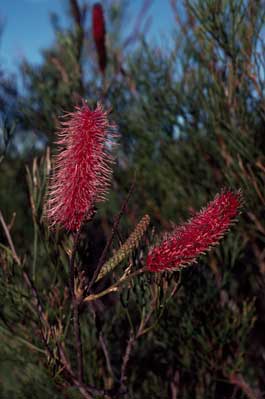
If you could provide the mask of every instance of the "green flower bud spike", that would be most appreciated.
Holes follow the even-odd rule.
[[[150,219],[149,215],[145,215],[140,221],[137,225],[135,229],[129,237],[125,242],[109,260],[103,265],[97,278],[96,282],[103,278],[105,275],[111,271],[123,261],[127,257],[138,247],[140,242],[150,223]]]

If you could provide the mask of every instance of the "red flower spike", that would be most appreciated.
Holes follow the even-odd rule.
[[[171,271],[178,270],[195,262],[197,257],[207,251],[213,246],[217,244],[234,221],[239,212],[242,202],[242,197],[240,191],[235,193],[230,191],[224,191],[214,197],[216,198],[187,222],[181,225],[176,227],[173,233],[165,235],[160,245],[155,247],[149,251],[146,261],[146,266],[147,270],[154,272]]]
[[[92,16],[92,26],[93,36],[95,43],[97,51],[98,57],[99,67],[102,73],[106,72],[105,71],[107,60],[106,52],[105,39],[105,23],[103,9],[100,3],[97,3],[93,5]]]
[[[59,139],[57,143],[62,147],[55,159],[55,166],[53,175],[50,182],[46,204],[46,215],[51,227],[57,224],[65,228],[70,231],[75,231],[79,229],[82,222],[89,219],[94,212],[94,203],[103,200],[110,184],[112,171],[110,166],[113,161],[110,150],[113,145],[113,139],[116,135],[113,130],[114,126],[110,125],[107,118],[107,114],[99,103],[94,111],[90,110],[84,101],[82,107],[76,107],[75,112],[66,115],[67,120],[61,123],[61,128],[58,133]]]

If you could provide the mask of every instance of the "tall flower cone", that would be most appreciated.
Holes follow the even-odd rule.
[[[49,185],[45,208],[48,221],[51,226],[58,225],[70,231],[77,231],[84,219],[88,220],[94,212],[94,206],[96,202],[103,201],[110,185],[112,172],[111,164],[113,163],[113,158],[111,152],[114,143],[113,138],[118,135],[115,132],[114,126],[109,123],[107,113],[99,103],[93,112],[84,101],[82,107],[76,107],[75,111],[66,115],[64,120],[58,133],[59,138],[57,142],[60,148],[58,153],[55,157],[55,165]]]
[[[92,14],[92,28],[93,36],[97,51],[98,57],[99,67],[102,73],[104,74],[106,66],[107,60],[106,48],[105,41],[105,22],[103,9],[100,3],[96,3],[93,5]]]
[[[228,230],[238,214],[242,203],[242,197],[240,192],[223,191],[214,198],[210,203],[187,222],[175,228],[173,233],[165,235],[160,245],[156,246],[148,252],[146,263],[146,269],[153,272],[170,271],[178,270],[195,262],[197,257],[209,250],[212,246],[217,245],[219,241]]]

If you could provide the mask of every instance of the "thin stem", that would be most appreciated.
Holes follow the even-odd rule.
[[[237,387],[242,390],[247,397],[247,398],[252,399],[261,399],[262,397],[261,393],[259,392],[254,391],[244,379],[242,375],[240,374],[232,374],[230,377],[230,382]]]
[[[104,336],[102,332],[100,332],[99,339],[101,345],[105,358],[107,367],[109,374],[110,375],[113,380],[114,378],[114,373],[112,367],[109,353]]]
[[[78,376],[79,382],[83,382],[84,377],[83,356],[83,352],[81,334],[80,326],[79,311],[79,304],[75,300],[74,307],[73,317],[74,321],[74,329],[75,339],[77,354],[77,358]]]
[[[132,350],[135,343],[135,337],[133,331],[134,330],[130,330],[130,335],[127,344],[121,368],[121,372],[120,383],[121,388],[125,388],[126,377],[127,369],[128,364]]]
[[[134,188],[135,182],[134,180],[127,195],[123,203],[119,213],[115,219],[112,230],[111,234],[105,246],[100,258],[96,269],[89,284],[88,289],[88,293],[90,292],[91,288],[95,282],[102,267],[106,259],[107,254],[110,248],[119,225],[120,221],[121,218],[125,210],[130,198]]]
[[[127,282],[133,278],[134,277],[146,271],[144,268],[142,268],[131,274],[126,277],[121,277],[121,279],[106,289],[97,294],[92,294],[88,296],[83,299],[83,302],[88,302],[93,301],[106,295],[111,292],[116,291],[119,289],[119,286]]]
[[[74,242],[72,251],[69,262],[69,286],[72,299],[75,298],[75,291],[74,287],[75,283],[75,259],[77,250],[77,246],[79,238],[79,230],[74,237]]]
[[[2,225],[4,231],[12,253],[14,259],[18,265],[21,265],[21,263],[20,259],[17,254],[11,237],[9,230],[3,217],[1,210],[0,211],[0,221]]]
[[[139,327],[137,334],[137,338],[147,333],[153,329],[158,325],[160,320],[162,317],[167,304],[170,300],[176,293],[179,289],[181,284],[181,278],[180,276],[178,282],[176,282],[172,290],[169,295],[165,301],[163,305],[163,310],[158,317],[154,323],[148,327],[145,327],[150,319],[152,315],[153,311],[153,309],[151,309],[147,316],[143,319]]]
[[[95,398],[95,396],[111,397],[111,391],[110,391],[103,389],[99,389],[93,386],[86,384],[80,383],[79,381],[76,377],[72,370],[69,362],[62,347],[60,345],[59,349],[61,362],[63,366],[69,375],[71,381],[79,390],[82,395],[85,399],[91,399]]]
[[[74,238],[74,244],[72,252],[69,263],[69,284],[72,302],[73,314],[73,318],[75,342],[76,351],[77,359],[78,379],[79,383],[83,383],[84,375],[83,356],[83,352],[81,334],[80,328],[79,305],[79,301],[76,297],[75,292],[75,260],[77,249],[77,247],[80,235],[80,229],[76,234]]]
[[[37,258],[38,240],[38,229],[36,221],[34,219],[34,239],[33,254],[33,258],[32,273],[32,277],[34,281],[35,279],[36,270]]]
[[[131,355],[133,349],[138,339],[142,336],[147,333],[154,328],[160,318],[152,325],[146,328],[146,326],[150,319],[152,315],[153,311],[153,307],[147,315],[142,317],[141,321],[136,333],[134,333],[134,329],[131,327],[130,331],[130,335],[127,344],[121,367],[120,386],[121,389],[125,389],[126,380],[127,376],[126,376],[128,365]],[[178,289],[180,284],[180,279],[174,286],[166,302],[166,303],[174,296]],[[145,268],[138,270],[144,272]],[[153,305],[155,305],[155,299]]]
[[[37,311],[38,317],[39,319],[41,336],[45,346],[48,353],[51,358],[55,358],[48,342],[48,339],[42,327],[44,325],[46,325],[51,333],[52,336],[53,334],[52,330],[50,327],[44,313],[44,310],[41,303],[38,292],[35,286],[27,272],[24,269],[23,274],[23,276],[27,286],[31,289],[32,295],[35,300],[35,307]]]

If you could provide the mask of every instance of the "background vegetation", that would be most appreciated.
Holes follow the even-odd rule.
[[[54,326],[56,338],[65,337],[70,355],[74,357],[71,331],[68,327],[70,310],[67,300],[67,261],[64,250],[69,244],[70,237],[62,233],[50,234],[42,220],[42,207],[46,176],[50,163],[48,147],[53,148],[58,117],[65,111],[71,111],[83,96],[93,108],[99,99],[112,110],[111,118],[117,123],[121,134],[111,193],[84,234],[78,251],[80,263],[87,273],[91,273],[112,230],[113,222],[133,182],[133,189],[121,222],[119,234],[115,239],[109,256],[143,215],[149,213],[156,231],[171,230],[171,222],[181,222],[202,206],[224,187],[241,188],[245,199],[245,205],[239,222],[218,248],[200,260],[198,264],[181,272],[181,283],[176,294],[170,295],[180,277],[178,273],[151,280],[140,276],[120,293],[112,294],[98,302],[97,309],[85,308],[82,313],[84,351],[87,359],[85,378],[91,384],[107,388],[115,386],[126,347],[133,330],[136,338],[141,317],[151,309],[154,323],[150,331],[134,340],[127,371],[127,395],[131,398],[213,399],[222,398],[262,398],[265,391],[264,365],[265,357],[264,319],[265,233],[265,156],[264,41],[265,13],[264,0],[196,0],[170,1],[176,24],[171,43],[166,49],[144,41],[146,1],[129,38],[124,37],[123,28],[128,18],[127,1],[113,2],[104,6],[106,25],[107,66],[103,75],[99,69],[90,26],[92,4],[68,0],[67,4],[72,20],[67,29],[60,27],[60,17],[52,18],[57,39],[52,47],[43,51],[43,63],[37,67],[24,62],[20,70],[25,86],[24,96],[18,92],[5,72],[0,72],[1,141],[0,176],[1,194],[0,207],[23,266],[19,268],[10,254],[6,237],[1,227],[0,340],[0,397],[4,399],[19,398],[78,398],[77,389],[65,385],[57,366],[43,354],[45,350],[34,327],[38,322],[29,299],[29,288],[22,286],[23,270],[27,271],[38,288],[46,316]],[[146,245],[141,245],[128,262],[135,264],[141,261]],[[102,337],[107,341],[112,365],[110,369],[103,354]],[[56,324],[63,300],[68,313],[60,314],[63,326]],[[152,243],[152,227],[144,239]],[[159,305],[152,308],[154,297]]]

